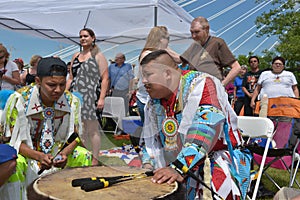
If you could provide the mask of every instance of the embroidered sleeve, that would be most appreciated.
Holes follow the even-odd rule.
[[[179,161],[190,169],[192,169],[209,151],[212,147],[213,142],[218,139],[218,134],[215,133],[222,128],[225,117],[221,111],[216,108],[212,106],[199,106],[196,114],[193,120],[193,124],[191,126],[188,130],[186,138],[184,147],[177,157]]]

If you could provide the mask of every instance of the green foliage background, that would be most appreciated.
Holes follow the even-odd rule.
[[[300,80],[300,11],[299,13],[300,5],[300,0],[273,0],[272,3],[276,8],[264,13],[256,19],[256,23],[258,31],[258,37],[265,35],[265,36],[269,36],[274,35],[278,36],[278,43],[272,51],[267,50],[267,49],[262,52],[262,56],[258,56],[260,59],[260,68],[263,69],[270,68],[272,59],[273,58],[278,55],[283,56],[286,60],[286,70],[292,71],[295,75],[299,84]],[[244,64],[248,65],[248,57],[254,53],[250,51],[248,55],[242,55],[238,56],[238,60],[241,65]],[[256,4],[261,2],[264,0],[256,0]]]

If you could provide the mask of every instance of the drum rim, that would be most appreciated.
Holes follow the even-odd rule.
[[[33,182],[33,190],[39,195],[49,198],[53,200],[61,200],[61,199],[45,193],[39,190],[38,188],[38,184],[39,180],[44,176],[42,176],[40,177]]]
[[[55,172],[59,172],[62,170],[57,170],[57,171],[49,173],[43,176],[38,177],[36,180],[34,180],[32,185],[33,191],[37,193],[37,195],[40,195],[44,197],[50,198],[52,200],[63,200],[63,199],[56,197],[53,196],[39,190],[38,184],[41,179],[45,177],[55,173]],[[160,195],[155,197],[149,198],[154,200],[157,199],[162,199],[169,196],[170,195],[174,194],[178,189],[179,187],[179,185],[177,181],[173,182],[175,183],[169,184],[173,186],[173,189],[167,193],[165,194]],[[120,171],[119,167],[109,166],[115,170]],[[84,167],[75,167],[78,168],[86,168]],[[71,169],[70,167],[69,169]],[[165,184],[167,184],[166,182]],[[122,169],[122,166],[121,167]]]
[[[159,198],[164,198],[175,193],[178,189],[178,184],[176,181],[173,183],[171,183],[175,185],[174,186],[173,190],[168,193],[162,195],[155,198],[161,199]]]

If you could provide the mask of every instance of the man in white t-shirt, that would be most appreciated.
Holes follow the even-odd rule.
[[[288,71],[284,70],[285,63],[285,59],[281,57],[275,57],[272,62],[272,70],[270,71],[266,71],[262,72],[258,80],[257,85],[253,93],[250,106],[254,108],[255,104],[255,99],[259,94],[261,98],[263,94],[267,94],[268,98],[285,97],[290,97],[299,98],[299,91],[297,87],[297,81],[293,73]],[[262,87],[263,88],[263,92],[261,92]]]

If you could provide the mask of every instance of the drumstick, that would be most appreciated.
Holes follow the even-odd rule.
[[[86,183],[84,183],[81,187],[81,189],[87,192],[92,191],[99,189],[105,188],[115,184],[118,183],[134,179],[134,177],[130,177],[126,179],[115,180],[111,180],[99,179],[99,180]]]
[[[134,177],[143,175],[148,176],[154,176],[153,171],[145,171],[147,172],[136,174],[131,174],[119,176],[107,177],[93,177],[83,178],[73,179],[71,184],[72,184],[73,187],[81,186],[86,183],[91,182],[97,181],[101,179],[104,180],[118,180],[123,178]]]
[[[201,184],[208,189],[214,194],[212,195],[215,195],[222,200],[224,199],[219,195],[219,194],[214,191],[205,183],[201,180],[193,173],[185,166],[178,160],[174,160],[176,161],[172,163],[185,174],[189,176]]]
[[[143,173],[137,174],[123,176],[128,178],[122,178],[116,179],[119,177],[104,177],[103,179],[91,180],[93,181],[86,182],[81,185],[81,189],[86,191],[87,192],[91,191],[108,187],[117,183],[118,183],[135,179],[136,178],[142,178],[155,175],[154,174],[153,171],[148,171]]]
[[[99,180],[118,180],[118,179],[130,177],[130,175],[126,176],[122,176],[108,177],[95,177],[85,178],[73,179],[71,184],[72,184],[73,187],[81,186],[86,183]]]
[[[64,144],[63,146],[55,155],[51,160],[52,162],[54,158],[64,149],[71,143],[75,140],[77,139],[75,138],[79,138],[78,134],[75,132],[72,133],[72,134],[67,140]],[[42,174],[45,169],[43,168],[42,168],[38,171],[38,175]]]

